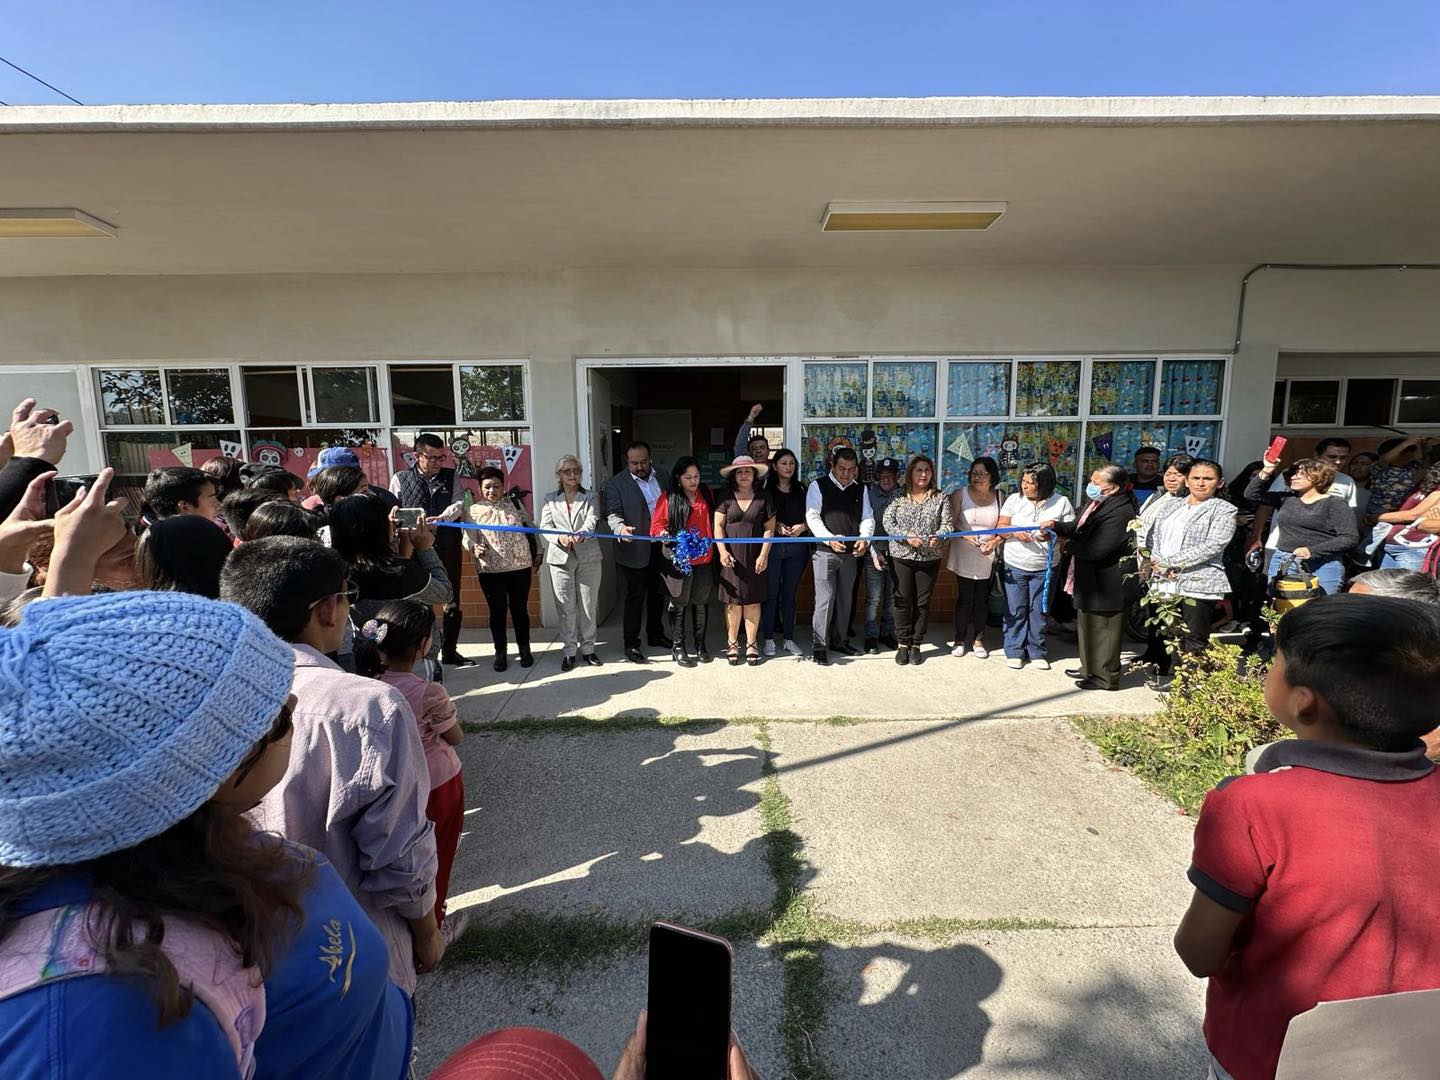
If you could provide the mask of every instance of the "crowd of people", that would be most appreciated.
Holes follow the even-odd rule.
[[[525,506],[495,469],[481,470],[479,499],[464,494],[434,435],[420,437],[416,462],[384,490],[370,488],[352,452],[332,447],[308,478],[226,461],[154,470],[137,521],[128,522],[109,469],[71,491],[55,483],[71,425],[27,399],[0,440],[0,1073],[15,1077],[81,1075],[93,1061],[123,1061],[126,1076],[404,1077],[411,1068],[415,989],[467,924],[444,903],[466,808],[457,709],[442,680],[460,658],[451,625],[461,550],[471,551],[490,602],[498,668],[513,630],[520,664],[533,662],[523,604],[536,566],[546,566],[561,605],[566,666],[594,665],[599,533],[613,534],[626,587],[626,653],[643,662],[641,629],[683,665],[708,661],[706,603],[716,593],[726,605],[726,661],[754,665],[795,645],[796,590],[807,561],[815,583],[812,658],[857,652],[846,640],[860,568],[865,568],[864,648],[920,664],[929,608],[942,565],[960,579],[953,654],[983,657],[991,581],[999,572],[1005,596],[1005,649],[1010,663],[1044,666],[1047,588],[1071,599],[1081,642],[1081,686],[1112,688],[1132,563],[1144,588],[1180,601],[1180,631],[1158,628],[1159,647],[1172,655],[1202,648],[1223,601],[1243,619],[1234,568],[1279,579],[1297,565],[1308,595],[1279,620],[1265,700],[1298,738],[1259,751],[1248,775],[1211,793],[1201,816],[1190,878],[1197,892],[1175,943],[1189,969],[1211,979],[1205,1032],[1219,1078],[1270,1077],[1289,1018],[1318,1002],[1440,986],[1429,871],[1440,851],[1427,824],[1440,809],[1440,782],[1424,749],[1440,679],[1440,596],[1429,551],[1440,531],[1440,474],[1416,439],[1383,446],[1363,473],[1334,439],[1285,470],[1264,459],[1227,489],[1218,462],[1143,452],[1134,472],[1108,465],[1093,471],[1078,515],[1046,463],[1024,467],[1018,492],[1004,494],[994,460],[977,459],[965,488],[945,496],[929,457],[879,461],[874,485],[860,483],[855,451],[837,447],[825,475],[804,484],[795,454],[750,437],[712,493],[693,458],[679,459],[662,486],[642,442],[600,495],[585,490],[576,458],[561,459],[535,534]],[[549,1046],[541,1032],[481,1039],[470,1056],[499,1066],[510,1045]],[[643,1017],[615,1076],[643,1077]],[[749,1080],[751,1071],[735,1045],[729,1075]]]

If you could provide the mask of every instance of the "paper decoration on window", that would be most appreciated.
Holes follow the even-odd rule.
[[[1114,435],[1113,431],[1092,438],[1093,445],[1096,451],[1101,457],[1113,460],[1112,453],[1113,449]]]
[[[1206,446],[1208,440],[1205,436],[1191,435],[1185,436],[1185,452],[1191,457],[1198,457]]]
[[[290,452],[292,456],[298,459],[304,457],[305,453],[305,447],[291,447]]]
[[[219,444],[223,456],[238,461],[244,461],[244,451],[241,443],[220,439]]]
[[[286,449],[282,444],[268,440],[258,440],[252,444],[253,459],[256,464],[274,467],[283,467],[286,455]]]
[[[193,458],[192,443],[187,442],[173,447],[171,452],[185,467],[193,467]]]
[[[861,432],[860,449],[860,482],[867,486],[877,482],[877,475],[878,453],[879,446],[875,432],[871,429],[866,429]]]
[[[1049,461],[1052,466],[1056,466],[1060,463],[1069,444],[1067,440],[1060,439],[1053,436],[1047,437],[1047,445]]]
[[[506,474],[513,471],[518,462],[523,451],[523,447],[517,446],[503,446],[502,450]]]
[[[963,431],[950,443],[947,449],[955,456],[960,459],[973,461],[974,457],[972,449]]]
[[[406,467],[411,468],[415,466],[417,459],[416,454],[412,451],[402,451],[401,457]]]
[[[1003,469],[1012,469],[1018,466],[1019,460],[1018,456],[1019,446],[1019,440],[1012,435],[1008,435],[1001,441],[999,466]]]

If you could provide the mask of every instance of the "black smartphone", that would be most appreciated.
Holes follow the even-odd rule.
[[[86,474],[84,475],[57,476],[47,481],[45,489],[46,517],[53,518],[58,509],[69,504],[77,491],[82,486],[89,488],[98,478],[98,474]]]
[[[731,1013],[732,948],[724,938],[665,922],[655,922],[650,929],[646,1053],[646,1080],[726,1080]]]
[[[397,513],[397,527],[401,529],[416,529],[425,521],[426,513],[425,508],[398,508]]]

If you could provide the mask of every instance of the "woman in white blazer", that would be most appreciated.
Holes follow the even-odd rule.
[[[589,537],[542,535],[545,546],[544,559],[557,605],[564,650],[561,669],[568,673],[580,660],[594,667],[602,664],[595,651],[597,609],[602,570],[602,554],[598,540]],[[565,454],[556,465],[557,490],[545,497],[538,524],[542,530],[557,530],[575,534],[595,531],[600,517],[598,497],[581,486],[581,466],[575,455]]]

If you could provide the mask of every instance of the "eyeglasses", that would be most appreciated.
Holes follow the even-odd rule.
[[[442,462],[446,459],[444,454],[425,454],[423,453],[418,456],[424,460],[431,462]]]
[[[360,599],[360,590],[358,585],[352,583],[342,592],[328,593],[309,604],[306,610],[312,610],[320,604],[334,596],[343,596],[350,605],[358,603]]]
[[[576,467],[566,467],[558,470],[561,475],[579,474],[581,470]]]

